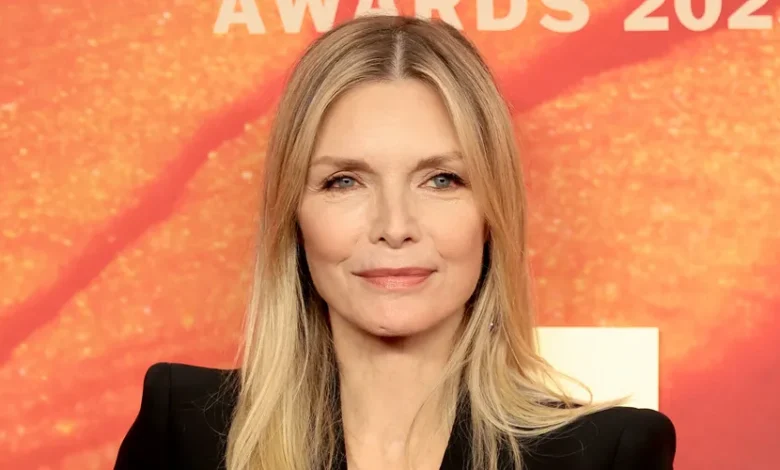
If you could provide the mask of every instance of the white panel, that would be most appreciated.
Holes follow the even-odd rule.
[[[657,328],[577,327],[537,327],[540,354],[557,369],[581,381],[591,389],[595,401],[629,396],[626,405],[658,410],[659,372],[659,333]],[[588,398],[579,389],[567,383],[566,390],[577,398]]]

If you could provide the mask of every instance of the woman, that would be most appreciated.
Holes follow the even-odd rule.
[[[556,372],[536,353],[530,304],[525,233],[525,197],[510,116],[487,68],[471,43],[446,23],[394,16],[371,16],[353,20],[321,36],[301,58],[283,94],[267,151],[262,226],[241,369],[226,372],[181,365],[157,364],[147,374],[140,413],[120,448],[116,469],[170,468],[247,470],[392,469],[671,469],[675,450],[674,426],[661,413],[606,404],[577,403],[553,385]]]

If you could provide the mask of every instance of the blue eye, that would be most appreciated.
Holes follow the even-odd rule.
[[[451,189],[455,185],[459,185],[463,183],[463,180],[457,175],[453,173],[439,173],[430,179],[429,181],[432,181],[436,189]]]
[[[337,190],[342,189],[348,189],[353,188],[356,182],[354,178],[344,175],[338,175],[334,177],[327,180],[324,185],[325,189],[333,189]]]

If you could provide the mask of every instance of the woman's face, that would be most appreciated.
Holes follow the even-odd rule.
[[[306,188],[298,214],[308,266],[316,289],[328,305],[332,326],[345,324],[375,336],[396,337],[415,335],[444,324],[460,323],[465,303],[475,290],[480,274],[486,232],[484,220],[470,189],[465,163],[461,158],[455,132],[444,104],[434,90],[419,81],[400,80],[389,82],[365,84],[346,93],[334,104],[322,123],[307,177]]]

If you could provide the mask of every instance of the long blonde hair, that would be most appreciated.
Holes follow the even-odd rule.
[[[364,16],[341,25],[320,36],[307,50],[294,69],[281,98],[266,157],[265,187],[252,294],[245,326],[238,399],[228,437],[227,470],[308,470],[330,467],[338,451],[339,409],[335,359],[325,305],[313,288],[299,240],[296,215],[319,125],[330,105],[346,91],[364,82],[416,78],[437,90],[452,117],[475,196],[490,227],[482,276],[468,307],[465,324],[443,375],[441,387],[456,385],[470,401],[472,469],[497,470],[500,448],[508,449],[517,469],[522,468],[522,448],[531,440],[612,404],[578,403],[562,391],[560,376],[537,352],[531,303],[526,236],[525,193],[510,113],[477,49],[457,30],[442,21],[396,16]],[[457,398],[451,394],[452,402],[444,412],[454,414]]]

